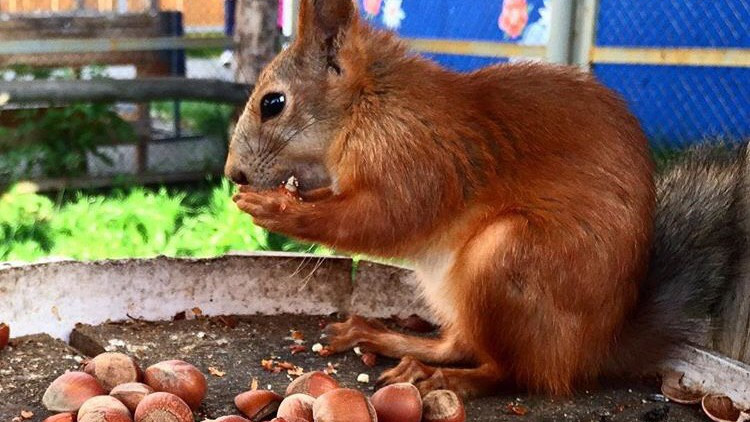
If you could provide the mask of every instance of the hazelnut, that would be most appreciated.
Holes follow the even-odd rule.
[[[299,393],[307,394],[316,398],[329,391],[339,388],[338,382],[331,377],[324,373],[319,371],[311,372],[302,375],[290,383],[286,390],[286,396]]]
[[[375,410],[369,400],[360,391],[351,389],[334,389],[320,396],[315,402],[313,408],[314,422],[377,422],[377,416]]]
[[[0,323],[0,350],[4,349],[8,344],[10,336],[10,327],[4,323]]]
[[[107,394],[97,380],[90,375],[83,372],[69,372],[60,376],[52,382],[43,395],[42,402],[46,409],[55,412],[74,412],[78,411],[82,404],[91,397]]]
[[[133,422],[129,415],[124,414],[116,410],[110,409],[98,409],[86,413],[83,417],[78,417],[77,422]]]
[[[231,415],[227,416],[222,416],[212,421],[214,422],[252,422],[247,419],[243,417],[236,415]]]
[[[371,400],[378,416],[378,422],[420,422],[422,418],[422,400],[418,389],[413,385],[409,383],[398,383],[384,387],[373,394]]]
[[[135,412],[135,410],[140,401],[147,395],[153,393],[154,391],[151,387],[146,384],[135,382],[118,385],[111,390],[110,396],[114,397],[123,403],[131,412]]]
[[[293,394],[285,398],[280,404],[277,412],[277,416],[289,419],[293,419],[295,418],[312,421],[313,419],[313,412],[312,410],[315,399],[310,395],[298,393],[299,394]]]
[[[729,397],[717,395],[705,395],[701,402],[704,413],[712,420],[718,422],[734,422],[739,420],[742,412],[737,408]]]
[[[462,401],[453,391],[447,390],[436,390],[426,394],[423,398],[423,422],[466,422],[465,410]]]
[[[290,418],[283,418],[279,417],[271,420],[270,422],[311,422],[311,420],[306,420],[297,418],[293,418],[289,419]]]
[[[98,355],[88,362],[84,368],[84,372],[88,373],[97,379],[107,392],[111,391],[115,386],[126,383],[135,382],[139,382],[142,378],[142,372],[136,361],[131,357],[122,353],[116,352],[107,352]]]
[[[246,416],[253,420],[261,420],[276,413],[282,400],[281,396],[273,391],[263,390],[252,390],[237,395],[234,400],[236,407]]]
[[[50,416],[43,421],[44,422],[73,422],[76,420],[74,414],[72,413],[67,412],[65,413],[60,413]]]
[[[193,422],[193,415],[189,406],[179,397],[173,394],[164,392],[158,392],[147,395],[138,405],[134,417],[135,422]]]
[[[131,414],[125,405],[115,398],[107,395],[101,395],[90,398],[83,403],[78,411],[77,416],[79,421],[83,421],[91,412],[92,416],[87,419],[93,422],[99,420],[104,421],[103,416],[113,413],[119,413],[126,416],[129,421]]]
[[[167,392],[176,395],[182,399],[193,409],[197,409],[205,396],[207,388],[206,378],[196,367],[186,362],[179,360],[170,360],[168,361],[160,362],[147,368],[144,375],[145,383],[158,392]]]

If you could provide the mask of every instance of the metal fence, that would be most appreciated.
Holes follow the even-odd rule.
[[[374,25],[395,30],[411,41],[413,47],[449,67],[464,71],[503,61],[532,58],[579,65],[591,69],[599,79],[625,97],[655,144],[680,145],[717,137],[738,139],[750,137],[750,0],[702,1],[696,0],[475,0],[470,2],[389,0],[359,0],[363,13]]]
[[[666,0],[660,1],[600,0],[595,47],[592,55],[593,71],[605,83],[625,96],[651,138],[659,143],[690,143],[713,137],[736,139],[750,136],[750,66],[750,1],[742,0],[707,1]]]
[[[274,54],[280,33],[276,26],[276,7],[253,8],[251,13],[263,13],[264,33],[253,45],[265,46],[262,54],[248,49],[234,51],[234,45],[243,37],[227,26],[227,17],[246,18],[247,10],[229,8],[235,1],[171,0],[0,0],[0,93],[7,94],[6,104],[0,104],[0,184],[23,176],[41,179],[51,188],[71,184],[70,176],[81,176],[80,185],[108,184],[123,176],[132,176],[137,181],[164,181],[200,178],[206,173],[219,173],[223,163],[229,126],[247,97],[254,70],[263,65],[239,66],[242,61],[265,61]],[[104,130],[94,133],[64,131],[62,125],[46,128],[43,123],[52,120],[71,109],[76,110],[75,118],[80,120],[101,118],[110,124],[110,109],[133,128],[132,136],[122,140],[122,133]],[[46,147],[57,142],[55,136],[68,136],[72,150],[45,153],[78,155],[69,172],[59,168],[49,171],[43,151],[28,147],[29,139]],[[106,110],[77,104],[103,101],[114,103]],[[98,145],[80,145],[79,138],[96,136]],[[48,129],[46,134],[28,128],[29,122]],[[22,159],[14,158],[25,150]]]

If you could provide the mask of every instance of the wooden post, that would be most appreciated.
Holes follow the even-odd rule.
[[[547,60],[552,63],[563,64],[570,64],[573,34],[572,33],[574,13],[574,5],[572,0],[552,0],[549,13],[551,18],[549,39],[547,47]]]
[[[599,2],[599,0],[578,0],[576,10],[576,17],[574,23],[571,62],[588,71],[591,65],[591,53],[595,44],[596,30]]]
[[[266,65],[277,53],[277,40],[279,36],[279,31],[276,25],[278,5],[277,1],[261,0],[238,0],[236,15],[235,40],[237,46],[235,50],[235,59],[237,63],[235,78],[237,82],[253,84],[255,82],[261,71]]]

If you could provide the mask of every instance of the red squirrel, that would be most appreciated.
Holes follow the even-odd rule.
[[[470,73],[454,73],[414,53],[393,34],[371,28],[360,18],[352,0],[301,0],[298,35],[293,44],[277,56],[262,73],[235,130],[226,165],[226,175],[242,187],[234,199],[238,207],[253,216],[255,223],[272,231],[346,251],[411,261],[423,294],[442,330],[438,338],[409,337],[357,316],[328,327],[330,348],[338,353],[358,345],[381,355],[402,359],[399,365],[383,374],[378,383],[412,382],[423,392],[446,387],[467,396],[490,394],[505,384],[555,395],[565,395],[605,374],[621,371],[638,359],[655,360],[687,335],[690,324],[676,304],[663,310],[671,289],[683,288],[666,269],[651,270],[657,197],[648,140],[623,100],[586,73],[573,68],[536,63],[499,64]],[[299,199],[276,187],[292,176],[297,179]],[[678,262],[663,254],[672,252],[666,242],[661,255],[664,267]],[[666,276],[667,290],[655,278]]]

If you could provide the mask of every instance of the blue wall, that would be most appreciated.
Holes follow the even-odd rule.
[[[649,136],[655,143],[686,144],[717,136],[736,138],[750,137],[750,68],[728,68],[685,66],[595,65],[593,71],[599,79],[625,97]],[[750,48],[750,0],[601,0],[596,34],[598,45],[626,47],[683,47]],[[548,24],[545,0],[472,0],[468,1],[430,0],[358,0],[365,15],[374,26],[396,30],[404,37],[515,42],[521,44],[538,45],[546,43]],[[461,71],[468,71],[505,60],[493,58],[444,55],[427,55],[446,66]],[[499,19],[504,7],[508,21],[500,26]]]

